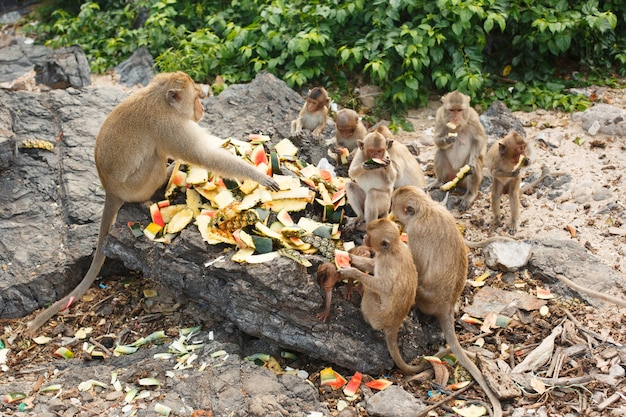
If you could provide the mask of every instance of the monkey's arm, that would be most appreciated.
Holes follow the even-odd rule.
[[[367,274],[353,267],[343,268],[338,270],[338,274],[344,279],[351,279],[356,280],[364,284],[365,289],[383,295],[388,295],[391,289],[386,286],[388,280],[380,279],[374,275]]]
[[[481,126],[476,126],[475,123],[480,123],[477,118],[475,122],[469,121],[467,126],[471,140],[470,144],[466,146],[470,146],[470,153],[467,160],[467,164],[473,169],[475,169],[479,158],[484,158],[486,154],[486,148],[487,140],[484,131]]]
[[[350,256],[351,265],[361,271],[372,274],[374,271],[375,259],[352,254]]]
[[[219,146],[219,138],[210,134],[195,122],[189,121],[182,126],[186,134],[179,136],[190,138],[187,140],[170,141],[164,151],[170,156],[176,159],[181,159],[186,162],[203,166],[213,172],[225,177],[251,179],[268,188],[274,191],[278,191],[280,186],[271,178],[251,164],[246,162]]]

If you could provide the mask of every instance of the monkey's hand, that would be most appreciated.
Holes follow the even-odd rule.
[[[510,172],[510,176],[513,177],[518,177],[521,171],[521,167],[519,167]]]
[[[279,184],[272,178],[268,176],[266,176],[264,180],[260,184],[268,188],[269,190],[274,191],[279,191],[280,189]]]
[[[458,134],[453,132],[449,132],[445,139],[445,143],[450,145],[456,142]]]

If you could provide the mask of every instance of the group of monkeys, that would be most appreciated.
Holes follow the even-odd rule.
[[[484,390],[492,404],[494,416],[502,416],[501,404],[478,368],[469,358],[459,343],[454,328],[455,306],[465,285],[468,267],[466,244],[451,213],[442,205],[432,199],[425,191],[427,184],[421,168],[415,157],[404,144],[393,140],[391,131],[385,126],[379,126],[368,132],[355,111],[343,108],[336,113],[336,134],[328,153],[342,154],[341,147],[349,150],[349,180],[346,184],[347,199],[356,215],[358,227],[366,229],[363,244],[350,252],[350,267],[338,269],[330,262],[319,265],[317,273],[318,282],[325,292],[325,307],[316,317],[324,322],[330,315],[330,302],[334,285],[340,280],[359,281],[363,317],[374,329],[383,331],[389,351],[395,364],[404,372],[413,373],[423,370],[423,365],[411,366],[402,358],[397,341],[399,329],[414,305],[425,314],[436,317],[452,352]],[[483,176],[482,171],[485,158],[494,176],[493,188],[494,220],[500,219],[500,198],[502,193],[511,193],[512,217],[510,232],[514,234],[518,224],[521,157],[530,161],[532,147],[516,132],[509,134],[486,151],[487,143],[486,133],[468,96],[456,91],[444,96],[435,118],[435,142],[437,149],[434,161],[436,180],[432,187],[438,187],[455,178],[462,167],[469,165],[469,173],[463,180],[465,192],[458,208],[464,212],[476,199]],[[319,136],[324,129],[327,115],[328,94],[321,86],[310,91],[306,102],[292,126],[292,134],[297,135],[306,128]],[[408,245],[401,240],[401,231],[398,222],[408,237]],[[441,248],[445,248],[446,256],[442,256]]]
[[[422,366],[409,366],[401,357],[397,342],[398,329],[413,306],[437,318],[452,352],[486,392],[493,406],[495,416],[502,416],[501,405],[476,366],[467,356],[456,338],[454,327],[454,308],[464,286],[467,272],[466,244],[448,210],[430,198],[422,188],[427,185],[420,167],[405,145],[393,140],[390,131],[382,126],[369,133],[352,110],[342,110],[337,113],[337,132],[333,149],[348,148],[351,159],[349,174],[352,180],[347,187],[348,201],[365,229],[364,245],[356,248],[350,256],[352,268],[330,271],[333,278],[321,280],[334,285],[336,279],[358,280],[363,286],[361,309],[372,328],[383,331],[392,357],[400,369],[406,372],[418,372]],[[204,114],[202,91],[185,72],[157,74],[149,85],[126,98],[107,116],[96,138],[94,156],[99,177],[105,192],[105,201],[95,253],[88,271],[80,283],[66,296],[38,314],[27,326],[32,333],[51,317],[81,298],[96,278],[104,261],[103,242],[124,203],[148,201],[168,178],[168,158],[202,166],[218,175],[231,178],[250,179],[275,192],[280,188],[274,179],[222,148],[220,140],[197,125]],[[469,98],[456,91],[445,96],[436,116],[435,142],[438,148],[434,163],[438,184],[452,179],[461,167],[468,164],[471,172],[464,180],[466,192],[459,207],[466,210],[477,196],[485,156],[494,178],[493,188],[494,216],[499,217],[499,200],[501,193],[511,192],[512,215],[511,230],[516,231],[519,211],[519,160],[522,155],[530,156],[528,143],[517,133],[508,134],[485,154],[486,135],[476,113],[469,105]],[[311,91],[298,117],[292,124],[293,133],[298,134],[307,129],[319,136],[326,126],[328,95],[322,87]],[[402,242],[397,221],[408,235],[408,245]],[[326,312],[317,317],[326,321],[330,310],[330,299],[326,298]],[[387,216],[390,210],[395,222]]]
[[[519,133],[513,131],[495,143],[487,150],[487,136],[477,113],[470,105],[470,97],[455,90],[444,96],[442,104],[436,112],[434,138],[437,149],[434,159],[436,181],[427,188],[434,189],[455,178],[463,167],[467,167],[467,173],[459,184],[466,190],[459,205],[459,211],[467,211],[478,195],[483,178],[483,165],[487,167],[493,176],[492,201],[493,220],[496,225],[501,223],[500,201],[503,194],[509,194],[511,207],[510,234],[515,234],[519,224],[519,193],[521,180],[520,169],[533,161],[534,153],[530,141],[526,141]],[[336,160],[346,149],[349,153],[349,166],[348,175],[351,181],[346,184],[348,203],[355,212],[358,226],[362,229],[373,220],[388,215],[392,191],[408,184],[422,189],[427,185],[421,168],[415,157],[403,143],[393,140],[393,134],[386,126],[380,125],[368,131],[355,111],[350,109],[341,109],[336,114],[336,134],[330,145],[329,154]],[[298,136],[306,129],[319,137],[326,127],[329,99],[327,92],[323,87],[315,87],[309,91],[306,101],[296,119],[291,122],[291,135]]]

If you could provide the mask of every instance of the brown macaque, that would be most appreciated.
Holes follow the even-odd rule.
[[[466,368],[486,393],[493,406],[494,415],[498,417],[502,416],[501,405],[497,397],[490,388],[479,369],[469,358],[459,343],[455,333],[455,306],[465,285],[468,269],[468,263],[465,243],[452,215],[444,206],[436,202],[420,188],[409,186],[395,190],[392,197],[392,217],[401,224],[408,237],[408,243],[419,278],[419,283],[415,304],[418,309],[426,314],[435,316],[439,323],[446,341],[462,366]],[[421,371],[424,367],[418,366],[416,372]]]
[[[434,139],[437,149],[434,158],[434,167],[437,180],[433,186],[439,186],[454,179],[461,168],[466,165],[470,166],[470,171],[461,183],[466,191],[459,205],[460,211],[466,211],[472,205],[478,194],[482,179],[483,160],[486,152],[487,140],[484,128],[480,122],[478,114],[470,105],[470,97],[457,91],[444,95],[442,104],[436,112]]]
[[[335,135],[335,146],[342,148],[346,148],[351,152],[356,149],[358,140],[362,140],[367,134],[367,130],[359,118],[358,113],[351,109],[342,109],[337,112],[336,122],[337,126],[337,132]]]
[[[364,318],[374,329],[383,331],[388,349],[395,364],[404,372],[412,372],[414,368],[406,363],[402,357],[398,345],[398,333],[401,326],[415,302],[416,291],[418,286],[418,275],[408,246],[401,241],[399,228],[395,223],[385,217],[371,222],[366,226],[365,244],[373,249],[376,256],[372,259],[359,257],[355,255],[350,256],[353,267],[343,268],[337,272],[341,277],[356,280],[362,283],[364,290],[361,303],[361,308]]]
[[[520,191],[521,179],[520,172],[522,167],[528,165],[532,160],[532,145],[523,138],[518,132],[512,131],[504,137],[493,144],[487,153],[485,164],[490,171],[493,178],[491,193],[491,203],[493,215],[493,221],[494,225],[500,225],[501,221],[501,198],[502,194],[508,194],[511,208],[511,219],[508,231],[511,236],[515,234],[519,225],[520,199]]]
[[[341,280],[340,276],[337,273],[337,268],[333,262],[327,262],[320,265],[317,270],[317,281],[324,292],[325,296],[324,310],[317,314],[316,318],[321,321],[326,321],[330,316],[332,293],[333,289],[337,282]],[[355,289],[362,297],[363,293],[363,288],[361,283],[356,285],[352,279],[349,279],[344,295],[344,299],[350,299],[352,296]],[[375,255],[372,249],[363,245],[352,248],[349,253],[368,258],[371,258]]]
[[[119,210],[124,203],[147,201],[167,179],[167,157],[202,166],[217,174],[227,177],[252,179],[272,190],[278,190],[279,186],[273,179],[221,147],[218,138],[211,135],[196,123],[204,116],[204,110],[200,99],[204,94],[188,75],[183,72],[157,74],[148,86],[127,97],[106,118],[96,139],[94,156],[99,177],[105,192],[105,201],[95,253],[90,268],[79,285],[66,296],[39,314],[27,326],[32,333],[54,315],[81,298],[94,281],[105,259],[103,252],[104,239],[115,221]]]
[[[336,132],[335,137],[330,143],[330,147],[328,153],[331,158],[337,161],[341,157],[343,149],[347,149],[349,154],[347,160],[348,163],[354,154],[354,152],[357,147],[357,141],[363,139],[367,133],[367,130],[361,121],[357,112],[351,109],[344,108],[338,111],[336,115]]]
[[[324,87],[315,87],[308,92],[306,100],[297,118],[291,122],[291,136],[301,136],[304,130],[308,130],[312,132],[314,137],[320,137],[326,127],[327,122],[329,99],[327,92]]]
[[[414,155],[410,151],[407,146],[400,142],[393,139],[393,134],[387,126],[380,125],[373,131],[381,134],[388,140],[389,144],[388,152],[392,162],[398,172],[398,176],[393,187],[397,188],[408,185],[412,185],[418,187],[426,187],[426,181],[422,169]]]
[[[348,171],[351,181],[346,183],[346,192],[348,202],[356,214],[356,228],[363,230],[365,225],[378,218],[387,216],[390,206],[392,193],[398,174],[396,166],[392,164],[388,149],[391,144],[381,133],[373,132],[366,135],[364,139],[357,142],[358,146]]]

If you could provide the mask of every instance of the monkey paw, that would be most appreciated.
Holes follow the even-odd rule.
[[[280,190],[280,186],[279,185],[275,180],[268,176],[265,179],[262,183],[262,185],[268,188],[269,190],[274,191],[278,191]]]

